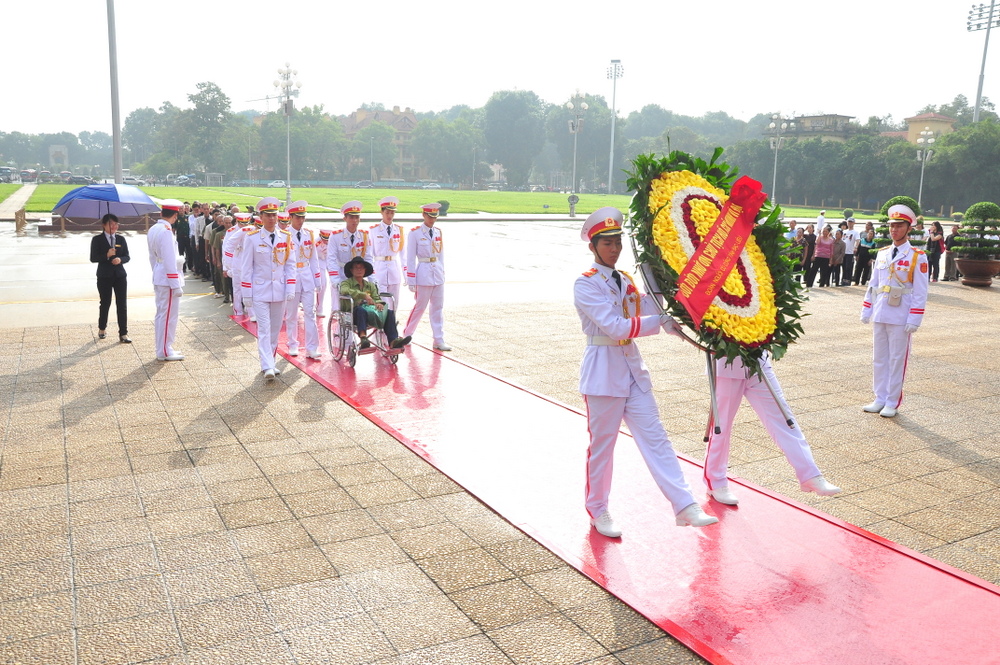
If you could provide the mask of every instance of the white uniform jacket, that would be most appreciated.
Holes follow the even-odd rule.
[[[440,229],[429,227],[424,223],[410,229],[406,243],[406,280],[408,286],[434,286],[443,285],[445,281],[445,270],[443,260],[443,240]]]
[[[263,229],[255,230],[245,234],[241,255],[239,273],[244,298],[259,302],[273,302],[284,301],[290,295],[294,295],[296,286],[295,266],[291,250],[291,242],[288,232],[276,228],[274,232],[274,241],[270,239],[271,233]]]
[[[630,277],[622,272],[622,294],[612,276],[612,269],[595,263],[592,268],[576,279],[574,287],[574,301],[587,342],[580,371],[580,390],[581,394],[627,398],[633,380],[644,393],[652,388],[650,376],[633,338],[655,334],[661,330],[659,315],[636,316],[636,312],[641,313],[639,293]],[[622,299],[625,299],[630,316],[626,317]]]
[[[328,242],[326,267],[331,283],[337,284],[348,276],[343,275],[343,266],[356,256],[360,256],[371,264],[371,244],[368,231],[358,228],[354,233],[354,239],[353,244],[350,237],[352,234],[344,228],[333,231]]]
[[[928,293],[929,266],[926,254],[921,250],[913,248],[908,241],[899,246],[895,259],[892,258],[893,245],[880,249],[876,255],[872,268],[872,274],[863,304],[862,316],[878,323],[920,326],[923,317]],[[902,294],[898,305],[892,305],[891,287],[902,287]]]
[[[150,264],[152,269],[152,282],[154,286],[164,286],[173,289],[183,288],[184,282],[184,277],[178,265],[176,245],[170,224],[165,219],[159,219],[155,225],[150,228],[147,237]]]
[[[401,256],[404,245],[403,231],[399,225],[394,223],[389,225],[380,222],[372,226],[369,232],[374,271],[374,279],[380,287],[402,284],[403,267],[401,263]]]
[[[223,269],[228,273],[230,277],[234,277],[238,275],[238,258],[243,239],[248,231],[253,229],[253,227],[246,227],[232,226],[226,233],[223,239],[222,248],[222,261]]]
[[[320,287],[326,265],[320,266],[315,237],[313,231],[304,227],[298,231],[293,228],[289,227],[288,231],[292,244],[292,252],[289,260],[294,262],[297,282],[302,291],[313,291]]]

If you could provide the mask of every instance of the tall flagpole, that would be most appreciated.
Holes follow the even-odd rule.
[[[115,183],[121,184],[123,179],[122,144],[119,102],[116,35],[114,12],[114,0],[107,0],[109,56],[111,89],[113,154],[114,169],[113,174]]]

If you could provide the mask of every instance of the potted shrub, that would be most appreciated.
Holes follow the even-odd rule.
[[[879,224],[876,228],[875,247],[875,252],[892,243],[889,233],[888,209],[896,204],[906,205],[919,217],[921,213],[921,208],[913,198],[906,196],[895,196],[884,203],[880,210]],[[915,247],[922,247],[925,243],[922,233],[916,230],[912,225],[909,234],[909,242]]]
[[[995,259],[1000,250],[1000,206],[992,202],[980,202],[974,204],[966,211],[953,248],[956,258],[956,264],[962,276],[962,284],[974,286],[991,286],[993,277],[1000,273],[1000,260]]]

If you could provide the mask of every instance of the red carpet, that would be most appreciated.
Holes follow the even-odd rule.
[[[667,501],[659,494],[629,436],[620,438],[610,507],[625,536],[613,541],[591,531],[583,505],[586,422],[582,413],[425,348],[412,345],[394,367],[378,354],[360,357],[354,369],[326,358],[321,362],[287,358],[515,525],[709,661],[745,665],[1000,664],[1000,588],[803,505],[743,482],[735,483],[742,503],[735,509],[712,502],[706,509],[720,517],[720,524],[701,529],[675,527]],[[683,459],[687,479],[699,498],[704,496],[699,465]]]

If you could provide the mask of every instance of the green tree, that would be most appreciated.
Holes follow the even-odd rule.
[[[474,157],[482,152],[480,147],[486,143],[481,131],[475,128],[463,117],[450,122],[443,118],[432,118],[419,121],[412,134],[411,148],[416,159],[427,167],[433,177],[451,182],[471,182]],[[477,169],[481,177],[485,172]]]
[[[185,113],[187,130],[188,152],[194,155],[207,171],[218,171],[221,167],[218,149],[230,115],[230,100],[215,83],[203,82],[196,85],[198,92],[188,95],[188,100],[194,105],[193,109]]]
[[[140,162],[145,161],[154,151],[160,120],[160,114],[153,108],[146,107],[132,111],[126,118],[122,132],[122,143],[131,153],[134,160]]]
[[[544,124],[545,106],[535,93],[528,91],[508,91],[494,92],[484,109],[484,134],[489,158],[503,165],[508,182],[515,186],[523,186],[527,184],[533,160],[538,153],[544,140]]]

